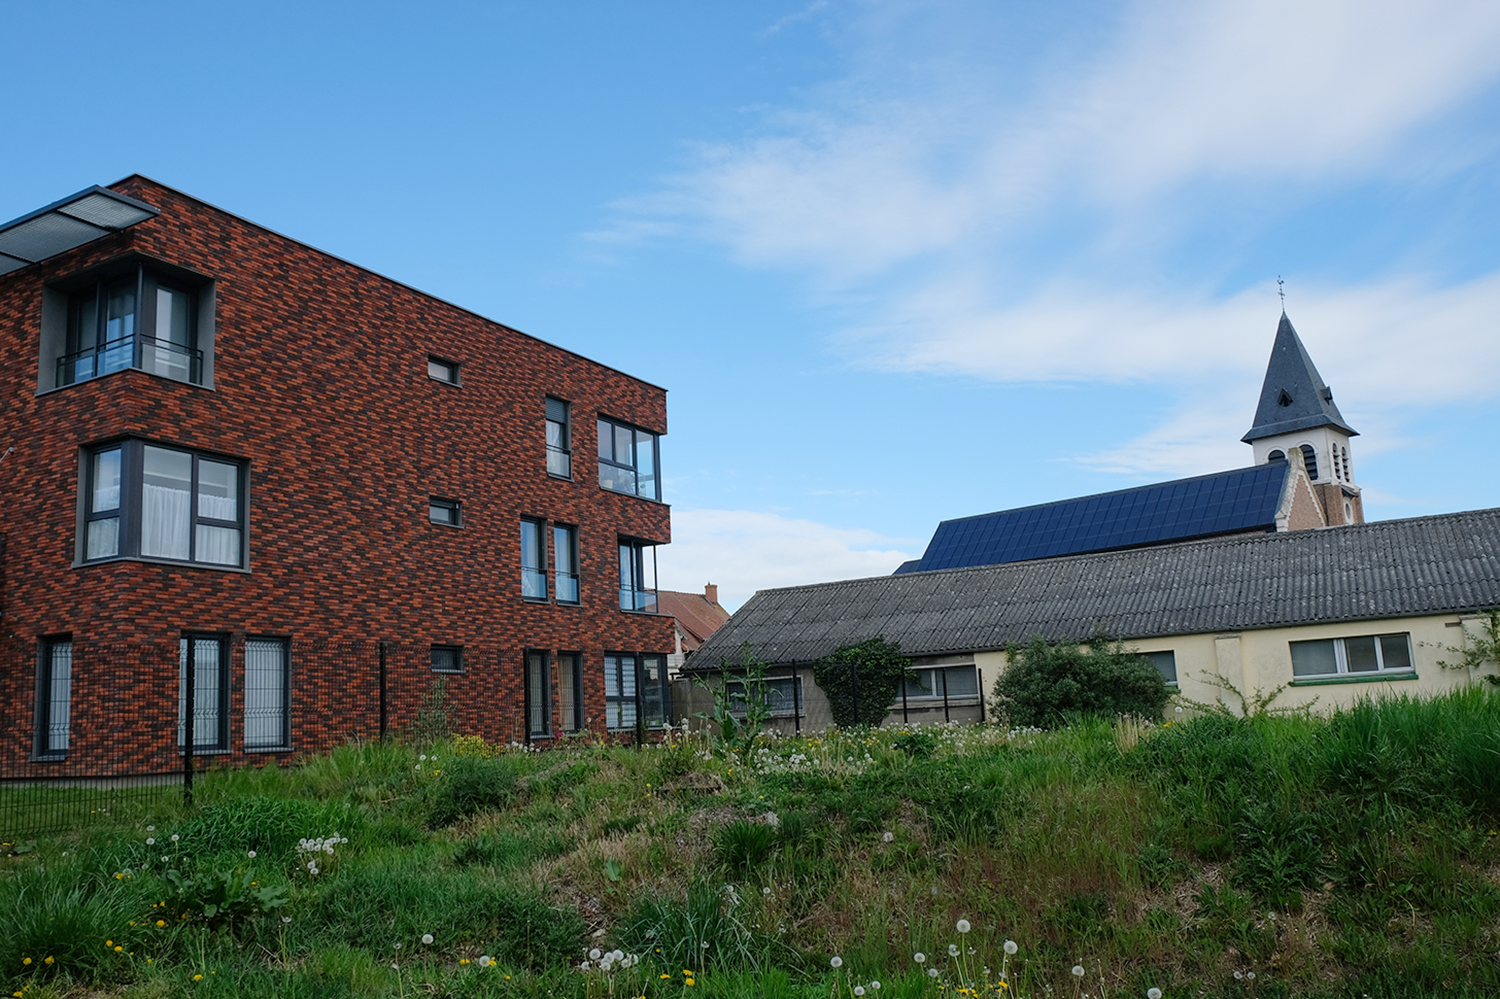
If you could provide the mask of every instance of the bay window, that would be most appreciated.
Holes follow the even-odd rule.
[[[138,441],[128,440],[90,450],[84,463],[84,512],[80,561],[88,562],[119,558],[158,559],[211,566],[240,568],[245,565],[246,513],[245,507],[246,473],[244,462]]]
[[[657,612],[657,595],[655,545],[651,542],[634,539],[621,538],[619,542],[619,604],[622,610],[653,613]]]
[[[597,420],[598,441],[599,477],[600,486],[609,490],[657,500],[661,498],[660,483],[658,471],[659,451],[658,435],[642,429],[601,417]]]
[[[68,282],[54,293],[66,297],[66,324],[58,353],[44,352],[56,357],[55,388],[129,369],[136,369],[199,386],[205,382],[204,353],[199,344],[200,303],[204,283],[201,278],[169,276],[164,270],[135,262],[121,266],[112,265],[97,276]]]

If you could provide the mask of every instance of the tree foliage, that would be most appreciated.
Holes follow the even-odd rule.
[[[884,719],[903,682],[911,673],[909,660],[901,654],[899,643],[888,642],[881,636],[842,647],[818,660],[813,667],[814,680],[827,697],[833,719],[841,728],[859,724],[878,726]]]
[[[1012,725],[1051,729],[1065,724],[1069,715],[1131,715],[1158,719],[1171,695],[1159,671],[1149,659],[1100,632],[1084,648],[1074,641],[1050,644],[1038,635],[1023,647],[1014,643],[1006,648],[1010,663],[993,687],[998,706]]]

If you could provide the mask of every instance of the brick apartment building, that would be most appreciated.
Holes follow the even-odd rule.
[[[663,717],[673,620],[655,613],[654,546],[670,542],[669,508],[662,502],[658,438],[667,431],[664,390],[287,238],[141,176],[92,189],[0,228],[0,343],[4,359],[0,428],[0,777],[163,772],[176,766],[191,694],[195,753],[265,761],[395,731],[443,713],[453,731],[506,741],[541,740],[576,731],[630,731]]]

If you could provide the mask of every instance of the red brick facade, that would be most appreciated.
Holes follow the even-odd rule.
[[[21,649],[35,649],[39,636],[70,635],[74,641],[73,741],[67,761],[26,764],[25,773],[86,772],[96,762],[149,756],[130,733],[136,714],[168,728],[176,721],[176,643],[185,630],[232,638],[230,751],[242,754],[243,643],[246,635],[291,639],[291,739],[297,752],[373,734],[378,641],[404,649],[392,691],[391,728],[410,721],[433,678],[422,657],[432,642],[463,646],[466,673],[445,677],[456,730],[506,740],[521,736],[524,650],[582,653],[585,709],[591,728],[603,729],[603,657],[606,652],[668,653],[673,647],[672,619],[620,610],[618,538],[671,541],[668,506],[600,488],[596,472],[596,414],[666,433],[665,391],[287,239],[138,176],[113,188],[162,210],[159,217],[0,278],[0,328],[5,384],[0,400],[0,466],[0,632]],[[184,447],[248,463],[248,571],[126,560],[76,565],[81,466],[87,447],[121,437]],[[213,386],[204,388],[131,369],[37,393],[44,286],[131,252],[204,275],[214,280]],[[576,606],[522,600],[519,537],[522,517],[577,526],[582,599]],[[156,649],[132,666],[134,694],[101,715],[86,678],[113,675],[105,649],[127,645]],[[573,478],[547,475],[544,401],[550,395],[571,404]],[[28,663],[4,656],[6,721],[33,717],[35,652]],[[10,776],[34,748],[30,726],[11,723],[0,752]],[[430,523],[427,500],[435,496],[462,501],[461,528]],[[428,377],[429,354],[460,363],[461,387]]]

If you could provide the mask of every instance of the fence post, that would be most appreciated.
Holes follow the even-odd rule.
[[[382,640],[378,642],[379,660],[379,670],[378,674],[379,690],[379,738],[382,743],[386,741],[388,732],[387,675],[386,642]]]
[[[194,750],[196,739],[196,644],[192,636],[182,640],[185,646],[185,654],[179,653],[179,670],[185,672],[185,703],[183,707],[184,805],[191,808],[193,802]]]

